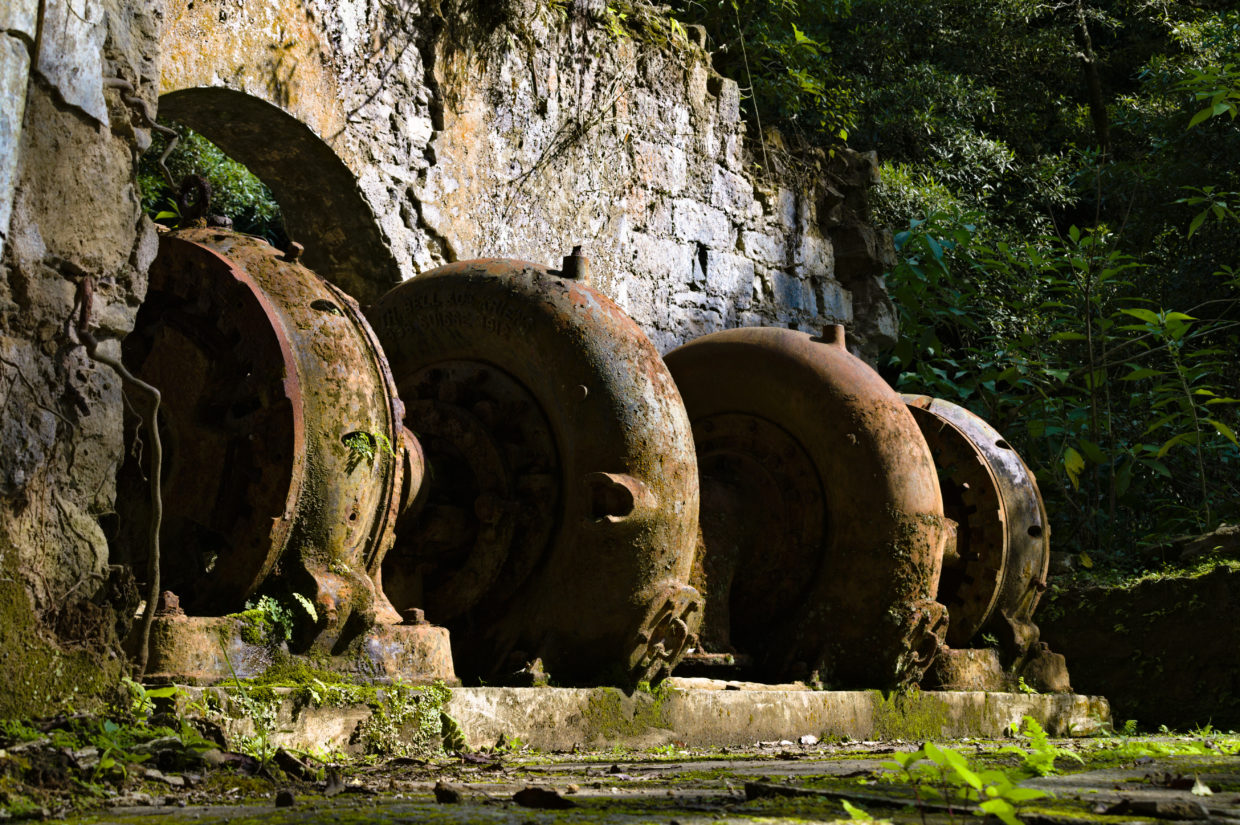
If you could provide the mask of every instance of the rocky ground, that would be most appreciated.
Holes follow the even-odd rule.
[[[414,758],[334,760],[330,755],[274,751],[264,759],[223,749],[192,727],[160,728],[158,717],[136,727],[82,717],[47,721],[4,732],[6,747],[0,751],[0,818],[66,817],[81,823],[366,822],[585,823],[823,822],[874,818],[899,822],[954,823],[988,811],[991,821],[1045,825],[1097,822],[1205,821],[1240,824],[1240,737],[1201,730],[1186,736],[1117,736],[1084,740],[1047,740],[1034,729],[1004,741],[958,740],[937,745],[905,742],[818,742],[808,735],[801,741],[761,742],[743,748],[624,750],[547,754],[502,741],[490,751]],[[144,739],[134,730],[160,731]]]

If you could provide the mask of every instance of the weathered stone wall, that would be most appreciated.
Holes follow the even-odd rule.
[[[891,339],[895,321],[880,278],[887,249],[884,238],[868,227],[864,192],[874,171],[872,159],[851,153],[792,160],[772,145],[765,168],[757,164],[745,139],[736,84],[717,75],[701,46],[681,40],[656,45],[638,34],[617,34],[605,24],[603,6],[579,1],[563,14],[540,2],[404,4],[199,0],[170,8],[161,110],[201,131],[267,180],[286,209],[292,234],[307,247],[307,263],[367,301],[392,283],[448,261],[483,256],[513,256],[553,265],[577,243],[593,260],[592,282],[619,302],[663,350],[714,329],[771,323],[815,330],[825,323],[844,322],[869,355]],[[327,146],[357,183],[317,173],[323,163],[290,163],[288,158],[318,156]],[[206,93],[203,88],[234,90],[272,105],[239,117],[240,100]],[[361,211],[373,216],[373,228],[358,225]]]
[[[0,134],[0,214],[5,232],[0,297],[0,538],[0,666],[7,678],[0,696],[0,714],[51,706],[119,671],[114,645],[117,615],[109,602],[108,547],[99,522],[113,510],[115,469],[122,456],[122,401],[118,376],[89,358],[70,330],[81,283],[88,277],[95,286],[94,317],[103,351],[116,354],[145,290],[145,271],[157,248],[154,226],[142,216],[134,180],[136,157],[150,141],[137,110],[154,102],[158,68],[159,8],[123,0],[10,0],[3,9],[3,84],[6,96]],[[126,84],[105,84],[104,78],[122,78]]]
[[[700,45],[672,40],[658,46],[640,34],[617,36],[605,28],[606,5],[577,3],[564,19],[529,2],[506,30],[472,44],[441,36],[434,47],[434,77],[443,105],[443,127],[433,134],[427,148],[434,160],[411,189],[426,226],[442,239],[445,254],[460,258],[499,254],[550,261],[580,242],[592,257],[595,284],[619,301],[663,351],[709,331],[738,326],[785,325],[816,331],[825,323],[843,322],[870,342],[892,331],[882,290],[854,291],[839,276],[831,238],[846,222],[865,218],[861,203],[844,204],[840,189],[862,195],[869,183],[870,159],[848,154],[829,164],[825,154],[792,162],[769,146],[769,170],[745,139],[737,84],[716,74]]]

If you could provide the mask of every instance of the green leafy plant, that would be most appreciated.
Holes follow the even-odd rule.
[[[124,675],[120,685],[130,698],[128,710],[129,714],[141,721],[146,722],[156,710],[156,700],[172,699],[179,691],[178,687],[174,685],[158,687],[148,687]]]
[[[197,174],[207,179],[212,189],[211,212],[228,217],[239,232],[262,236],[281,248],[287,240],[280,208],[267,186],[241,164],[235,161],[203,136],[180,124],[167,124],[179,134],[179,141],[165,162],[174,181],[180,181],[185,175]],[[167,137],[156,132],[151,146],[139,163],[138,182],[144,211],[156,221],[177,227],[181,220],[175,192],[166,182],[157,162],[167,145]]]
[[[342,436],[341,440],[349,452],[347,468],[350,473],[364,462],[368,465],[373,465],[377,455],[384,454],[396,459],[398,455],[390,439],[382,433],[371,432],[357,429]]]
[[[978,227],[968,216],[935,214],[895,236],[899,259],[888,280],[900,311],[902,336],[887,368],[898,371],[897,388],[939,396],[970,408],[995,424],[1036,472],[1061,543],[1092,550],[1083,563],[1095,549],[1113,564],[1138,541],[1164,541],[1189,529],[1208,529],[1236,510],[1220,489],[1239,458],[1233,398],[1225,389],[1227,342],[1238,323],[1228,319],[1151,307],[1129,278],[1143,272],[1106,229],[1070,230],[1061,237],[1039,237],[1017,246],[1000,242],[991,247],[977,242]],[[1222,289],[1198,310],[1240,306],[1240,286],[1231,270],[1221,271]]]
[[[305,611],[312,622],[318,623],[318,614],[313,602],[307,597],[300,593],[294,592],[292,595],[294,600]]]
[[[841,801],[843,808],[848,813],[850,820],[859,822],[872,823],[875,825],[889,825],[890,820],[876,818],[858,806],[854,805],[845,799]]]
[[[927,743],[920,749],[910,753],[896,753],[893,761],[882,765],[896,780],[906,782],[913,787],[917,805],[925,822],[925,802],[939,802],[947,805],[950,820],[955,823],[955,806],[961,805],[978,813],[993,815],[1008,825],[1021,825],[1016,813],[1019,805],[1049,795],[1043,791],[1018,786],[1019,778],[999,769],[986,769],[971,765],[963,755],[947,747]]]
[[[1032,773],[1041,776],[1051,775],[1056,772],[1056,759],[1067,758],[1083,765],[1084,761],[1076,752],[1056,746],[1050,740],[1045,731],[1037,721],[1030,716],[1023,716],[1021,731],[1028,739],[1030,747],[1027,751],[1017,747],[1009,746],[1001,749],[999,753],[1012,753],[1021,757],[1024,767]]]
[[[294,617],[292,611],[270,595],[263,595],[256,601],[246,602],[245,611],[241,615],[244,623],[241,632],[242,639],[250,644],[277,646],[291,639],[294,627]],[[308,605],[309,609],[313,612],[313,605]]]
[[[1185,78],[1178,84],[1178,88],[1190,92],[1198,105],[1206,104],[1193,115],[1188,124],[1189,129],[1212,118],[1227,115],[1233,122],[1240,113],[1240,64],[1228,63],[1221,66],[1189,69]]]
[[[132,748],[134,743],[123,727],[111,720],[103,720],[96,732],[90,738],[91,744],[99,750],[98,762],[94,771],[96,779],[115,771],[123,778],[128,776],[128,770],[130,766],[146,761],[150,758],[150,754],[133,752]]]

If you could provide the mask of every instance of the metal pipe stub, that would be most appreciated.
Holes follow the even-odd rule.
[[[489,259],[451,264],[401,284],[382,298],[370,312],[407,407],[406,422],[424,446],[428,468],[426,503],[399,523],[397,544],[383,565],[384,586],[397,609],[424,608],[427,618],[451,628],[457,669],[466,677],[501,680],[537,659],[558,682],[639,681],[666,673],[678,661],[700,622],[700,596],[687,584],[694,551],[698,505],[697,475],[689,424],[675,386],[648,338],[613,302],[587,285],[532,263]]]
[[[1049,527],[1045,506],[1033,474],[998,431],[967,409],[946,400],[906,394],[904,398],[933,450],[948,515],[960,523],[959,540],[961,564],[945,571],[938,598],[949,606],[952,625],[948,639],[953,646],[964,646],[983,630],[993,632],[1008,648],[1009,656],[1019,656],[1038,640],[1032,617],[1045,585],[1049,562]]]
[[[161,578],[191,616],[221,616],[242,610],[247,600],[261,592],[286,599],[298,624],[291,647],[338,653],[364,637],[376,643],[374,668],[381,673],[404,655],[390,632],[370,632],[377,626],[402,624],[378,583],[382,560],[392,542],[400,503],[417,498],[401,486],[420,466],[402,431],[403,410],[377,340],[352,298],[259,239],[214,229],[189,229],[163,236],[135,329],[123,344],[123,357],[133,372],[162,390],[161,427],[165,434]],[[139,570],[145,484],[140,461],[131,459],[119,474],[119,498],[123,504],[120,546]],[[452,678],[450,661],[438,653],[433,676]],[[295,606],[294,593],[307,601],[306,611]]]
[[[772,679],[804,678],[815,671],[831,687],[889,688],[917,683],[939,650],[946,627],[946,610],[934,600],[948,530],[931,455],[904,403],[873,370],[846,350],[842,327],[830,327],[822,337],[776,328],[733,329],[704,336],[673,351],[664,358],[678,385],[692,421],[702,478],[702,544],[695,578],[707,595],[702,642],[708,656],[735,652],[739,660],[752,659],[757,676]]]

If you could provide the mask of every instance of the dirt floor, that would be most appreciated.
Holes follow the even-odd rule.
[[[948,823],[973,821],[979,787],[983,801],[1009,800],[1013,810],[991,809],[1006,821],[1040,825],[1104,822],[1207,821],[1240,825],[1240,737],[1204,730],[1195,735],[1039,741],[1029,737],[998,741],[959,740],[921,751],[929,756],[901,770],[896,759],[908,759],[920,746],[905,742],[769,742],[740,749],[623,751],[542,755],[521,750],[337,767],[287,753],[274,755],[266,764],[222,752],[190,770],[159,769],[161,756],[130,766],[126,779],[98,786],[74,804],[92,806],[68,821],[79,823],[401,823],[424,822],[467,823],[803,823],[874,818],[901,822]],[[45,807],[24,812],[40,818],[59,812]]]

